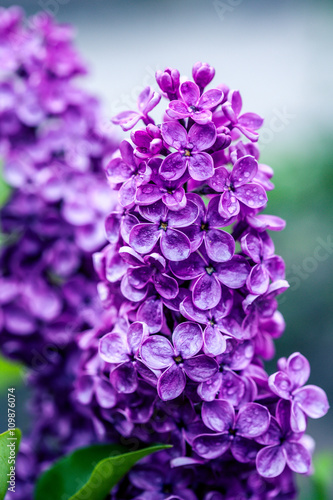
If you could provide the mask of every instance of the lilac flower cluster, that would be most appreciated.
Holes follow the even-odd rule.
[[[0,314],[1,348],[4,354],[18,360],[30,368],[29,384],[34,394],[30,407],[34,419],[31,433],[22,444],[18,462],[17,489],[14,496],[25,500],[32,497],[32,483],[41,470],[53,459],[75,445],[82,446],[95,438],[90,424],[71,400],[71,386],[76,373],[79,351],[74,339],[76,333],[90,328],[98,323],[103,312],[97,293],[97,278],[93,268],[91,254],[105,244],[104,218],[116,204],[115,195],[108,189],[103,167],[116,147],[115,138],[102,129],[98,101],[74,83],[75,77],[86,73],[85,67],[73,46],[73,31],[70,26],[57,24],[43,13],[25,20],[20,9],[14,7],[0,10],[0,161],[5,179],[12,189],[11,197],[1,211],[2,245],[0,251]]]
[[[275,252],[273,241],[267,231],[281,231],[286,223],[278,217],[260,213],[266,207],[267,192],[273,189],[271,168],[259,162],[258,131],[264,120],[254,113],[243,113],[240,93],[222,84],[206,90],[216,72],[209,64],[196,63],[193,68],[193,81],[181,77],[177,70],[169,68],[156,74],[159,93],[148,87],[138,97],[138,111],[122,112],[112,120],[127,132],[142,119],[144,127],[131,132],[131,140],[123,140],[106,169],[110,185],[118,191],[119,207],[108,216],[105,224],[109,245],[95,255],[95,267],[100,277],[99,294],[109,314],[107,327],[80,335],[79,343],[84,352],[81,362],[81,374],[76,383],[76,398],[87,408],[101,439],[116,439],[132,443],[166,442],[174,445],[171,451],[161,452],[137,466],[111,494],[111,498],[205,500],[295,498],[294,472],[310,474],[313,443],[305,433],[307,418],[322,417],[329,410],[326,395],[319,387],[305,384],[311,372],[307,361],[299,352],[279,361],[278,372],[269,377],[264,368],[264,361],[274,356],[274,342],[284,331],[284,320],[277,308],[277,296],[288,288],[283,260]],[[164,96],[168,101],[162,123],[157,125],[149,114]]]

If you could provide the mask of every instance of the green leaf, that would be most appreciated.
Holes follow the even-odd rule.
[[[8,487],[12,486],[8,482],[10,479],[9,473],[15,469],[11,469],[11,467],[15,467],[15,459],[18,449],[21,437],[21,431],[18,429],[13,429],[0,434],[0,500],[4,500]]]
[[[164,449],[170,448],[170,445],[154,445],[150,447],[132,452],[128,452],[125,447],[118,445],[96,445],[76,450],[71,454],[61,459],[52,467],[43,474],[38,480],[35,492],[35,500],[77,500],[104,500],[110,491],[135,464],[139,460],[148,455]]]
[[[11,193],[11,189],[9,185],[4,181],[2,173],[2,169],[1,162],[0,163],[0,208],[5,204],[9,197]]]
[[[311,479],[316,500],[329,500],[332,496],[333,461],[333,457],[332,453],[327,452],[323,452],[314,456],[314,474]]]

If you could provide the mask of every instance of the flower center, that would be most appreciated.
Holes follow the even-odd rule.
[[[185,148],[184,155],[186,157],[190,157],[191,155],[191,154],[190,150],[186,149]]]
[[[196,112],[197,110],[197,109],[194,105],[190,105],[188,109],[192,112]]]
[[[209,266],[205,268],[208,275],[212,275],[215,271],[215,269],[211,266]]]
[[[174,358],[174,362],[175,360],[176,364],[180,364],[183,360],[181,356],[179,355],[175,357]]]
[[[168,226],[167,222],[160,222],[159,230],[160,229],[164,229],[162,230],[166,231]]]
[[[209,227],[208,223],[206,222],[202,222],[200,228],[201,226],[201,230],[204,231],[208,231]]]

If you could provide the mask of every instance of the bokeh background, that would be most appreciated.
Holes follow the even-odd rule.
[[[52,14],[60,21],[73,23],[77,30],[77,44],[91,67],[91,76],[85,84],[104,102],[105,127],[110,127],[109,118],[122,110],[134,107],[138,93],[147,85],[154,85],[154,71],[168,66],[177,68],[190,77],[192,64],[198,60],[208,62],[216,68],[216,83],[224,82],[241,91],[245,111],[255,111],[266,118],[261,135],[262,162],[271,165],[275,171],[275,191],[270,193],[267,212],[287,219],[287,229],[282,233],[273,235],[277,253],[284,257],[291,288],[281,300],[281,310],[287,322],[286,333],[276,343],[276,359],[267,365],[271,374],[275,369],[275,360],[298,350],[310,360],[312,367],[310,382],[323,387],[333,402],[333,190],[333,96],[333,3],[329,1],[281,0],[50,0],[11,1],[0,0],[0,6],[21,5],[29,15],[43,10]],[[317,442],[317,466],[323,475],[332,475],[333,419],[331,412],[319,422],[311,421],[308,430]],[[28,423],[25,408],[26,394],[24,374],[20,368],[1,361],[0,390],[14,384],[19,388],[18,424],[24,429]],[[306,479],[301,479],[302,499],[315,499]]]

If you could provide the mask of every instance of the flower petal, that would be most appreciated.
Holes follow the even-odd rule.
[[[121,291],[124,296],[125,297],[129,300],[135,302],[139,302],[144,299],[147,294],[148,289],[146,288],[141,288],[139,289],[131,285],[128,278],[128,275],[125,275],[121,281]]]
[[[163,194],[159,187],[151,183],[147,184],[145,184],[138,187],[136,191],[135,198],[135,200],[136,204],[141,205],[149,205],[156,202],[157,201],[162,198]]]
[[[239,212],[240,210],[240,206],[237,197],[236,197],[234,192],[230,191],[224,191],[222,195],[221,196],[219,204],[218,211],[221,217],[228,218],[236,216]]]
[[[214,196],[209,202],[207,209],[207,221],[209,225],[210,228],[214,228],[215,229],[230,225],[233,221],[234,220],[229,217],[225,218],[220,216],[218,212],[218,208],[220,199],[220,196]]]
[[[235,188],[243,185],[249,182],[253,179],[257,172],[258,168],[258,164],[256,160],[253,156],[247,155],[242,157],[236,161],[232,170],[231,174],[230,179],[232,183]]]
[[[200,96],[200,92],[199,88],[195,83],[190,81],[186,81],[181,84],[180,88],[180,92],[181,96],[185,103],[189,106],[196,106]]]
[[[113,386],[118,393],[130,394],[136,391],[138,383],[136,371],[131,361],[121,364],[110,372],[110,380]]]
[[[279,371],[269,376],[268,383],[271,390],[280,397],[287,400],[291,399],[291,394],[293,386],[291,381],[287,374],[283,372]]]
[[[201,153],[193,153],[193,155],[188,158],[188,168],[191,178],[197,181],[202,181],[206,180],[210,178],[214,175],[214,166],[212,157],[209,154],[200,152]]]
[[[188,138],[189,142],[193,144],[193,151],[203,151],[210,148],[214,143],[216,139],[216,128],[214,123],[210,122],[203,125],[200,125],[196,123],[191,127],[188,134]]]
[[[171,270],[175,276],[181,279],[188,280],[196,278],[201,275],[205,271],[204,262],[198,253],[194,252],[185,260],[181,262],[171,262],[170,265]]]
[[[177,326],[174,331],[172,337],[175,350],[185,359],[191,358],[197,354],[200,350],[202,346],[203,342],[203,337],[201,327],[195,323],[191,322],[185,322],[178,325]]]
[[[265,433],[269,426],[270,420],[270,416],[269,412],[267,408],[257,403],[247,403],[240,408],[237,418],[237,426],[238,434],[244,437],[248,438],[252,438],[257,437]]]
[[[139,253],[146,254],[152,251],[160,236],[159,226],[157,224],[145,223],[134,226],[130,233],[129,242],[133,249]]]
[[[188,199],[186,206],[182,209],[177,211],[170,211],[168,214],[168,226],[177,228],[190,226],[191,224],[195,222],[198,216],[198,206],[194,203]]]
[[[180,311],[183,316],[188,319],[191,320],[204,324],[209,320],[209,318],[206,312],[194,306],[191,296],[187,296],[183,301],[180,306]]]
[[[235,189],[235,193],[239,201],[240,201],[251,208],[261,208],[266,204],[267,200],[267,196],[265,191],[263,187],[258,184],[252,183],[251,184],[247,184],[240,186]]]
[[[267,291],[269,284],[269,275],[267,269],[262,264],[257,264],[252,268],[247,280],[247,286],[250,293],[257,295],[263,295]]]
[[[218,192],[223,192],[226,188],[227,190],[227,182],[229,179],[230,174],[228,170],[224,167],[222,166],[223,167],[216,168],[214,175],[208,180],[208,185],[213,189]]]
[[[294,472],[302,474],[309,472],[311,465],[311,456],[309,452],[302,444],[295,442],[285,442],[283,447],[286,455],[287,464],[290,468]]]
[[[172,400],[176,398],[182,394],[185,388],[186,383],[186,379],[182,369],[178,366],[176,364],[172,364],[167,370],[163,372],[158,381],[157,390],[160,398],[165,401]]]
[[[157,296],[154,295],[147,298],[142,304],[139,308],[137,314],[137,320],[146,323],[148,327],[150,333],[157,333],[161,329],[163,322],[163,305],[161,299]]]
[[[167,217],[168,213],[168,209],[167,208],[161,200],[159,200],[154,203],[147,206],[145,206],[139,207],[139,211],[142,216],[143,217],[149,221],[154,223],[158,223],[162,220],[165,221]]]
[[[192,290],[192,297],[194,305],[200,309],[207,310],[215,307],[219,302],[221,298],[221,286],[219,282],[215,277],[215,275],[209,275],[206,273],[199,277],[195,283]]]
[[[217,89],[211,89],[207,91],[200,97],[198,104],[198,107],[202,109],[210,109],[217,106],[222,101],[223,97],[223,93],[221,90]]]
[[[136,321],[131,324],[129,328],[127,333],[127,337],[128,345],[130,349],[132,354],[136,355],[141,345],[143,340],[148,336],[148,329],[146,324],[142,322]]]
[[[228,401],[219,400],[215,400],[211,402],[204,402],[202,406],[202,419],[205,425],[212,430],[216,432],[227,432],[234,427],[235,421],[235,414],[234,410],[232,406]]]
[[[329,406],[326,394],[321,388],[314,385],[308,385],[293,391],[294,400],[300,407],[304,412],[308,416],[315,419],[320,418],[328,412]]]
[[[226,342],[225,338],[221,333],[217,327],[209,325],[204,329],[204,353],[210,356],[216,356],[222,354],[226,349]]]
[[[159,172],[162,177],[167,180],[176,180],[180,178],[184,173],[187,167],[187,162],[186,157],[182,153],[176,152],[177,153],[172,153],[165,158],[162,163],[160,167]]]
[[[225,262],[231,259],[234,254],[235,248],[235,242],[232,236],[226,232],[222,230],[218,229],[210,229],[206,234],[205,240],[205,244],[207,252],[209,258],[216,262]]]
[[[126,163],[125,163],[123,159],[119,157],[112,159],[109,163],[106,168],[106,174],[110,182],[116,184],[124,182],[129,179],[132,175],[132,170],[130,166]]]
[[[236,436],[234,440],[231,444],[231,452],[234,457],[238,462],[243,463],[247,463],[251,462],[255,460],[258,452],[261,448],[259,444],[252,440],[240,437],[241,436]]]
[[[190,256],[191,250],[191,246],[190,241],[186,235],[179,230],[170,228],[165,231],[162,231],[161,241],[160,242],[161,249],[163,254],[168,260],[177,262],[186,260]]]
[[[122,335],[118,333],[109,333],[100,339],[99,344],[99,354],[102,359],[107,362],[112,363],[122,363],[128,361],[128,348],[126,338]]]
[[[269,446],[259,451],[256,459],[256,463],[257,469],[260,475],[264,477],[271,478],[279,476],[283,471],[285,467],[286,463],[286,458],[284,452],[280,446]]]
[[[163,273],[156,273],[153,279],[156,291],[164,298],[169,300],[174,298],[178,295],[179,289],[177,281],[173,278]]]
[[[212,358],[205,355],[199,355],[189,359],[184,360],[184,370],[190,379],[196,382],[203,382],[209,379],[217,372],[218,368],[216,361]]]
[[[161,129],[162,136],[165,142],[170,146],[178,150],[186,148],[187,140],[187,133],[185,128],[177,121],[169,121],[162,124]]]
[[[193,450],[200,456],[204,458],[209,460],[214,459],[222,455],[229,449],[230,445],[230,437],[226,434],[208,434],[204,435],[201,435],[195,438],[193,442]]]
[[[100,378],[96,384],[95,390],[95,394],[98,405],[102,408],[108,409],[112,408],[116,405],[117,401],[117,396],[115,391],[112,386],[108,381],[101,379]]]
[[[286,370],[290,379],[293,384],[293,387],[296,388],[303,386],[307,381],[310,375],[310,365],[307,359],[300,353],[296,352],[289,356],[287,363]]]
[[[173,347],[168,339],[160,335],[154,335],[145,340],[142,344],[141,349],[141,356],[144,363],[149,367],[153,369],[161,369],[169,367],[174,362],[173,358],[175,353]]]
[[[226,262],[217,264],[216,267],[216,272],[219,280],[225,285],[230,288],[234,289],[241,288],[245,284],[251,268],[249,264],[245,258],[236,254],[232,259]]]

